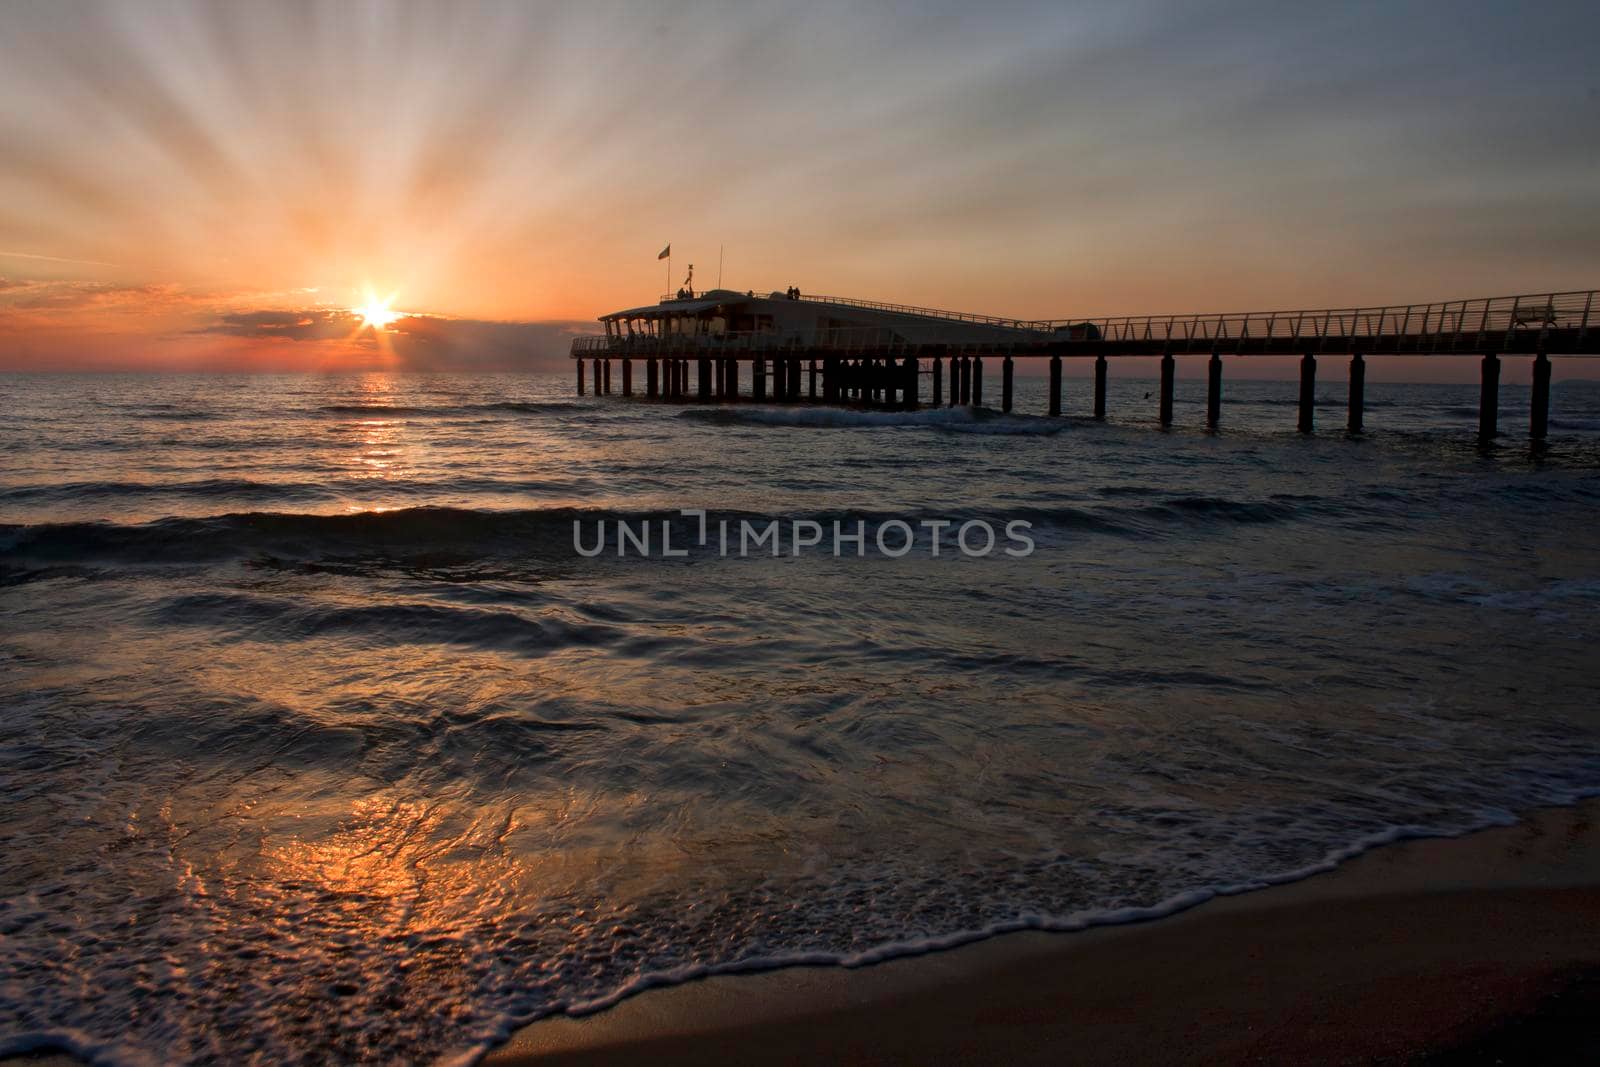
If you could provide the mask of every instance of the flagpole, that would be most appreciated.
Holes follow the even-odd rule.
[[[719,243],[719,268],[717,288],[721,290],[723,279],[723,245]]]

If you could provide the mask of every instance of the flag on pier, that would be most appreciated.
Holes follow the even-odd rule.
[[[670,249],[670,242],[658,255],[658,260],[666,259],[670,256],[671,248]]]

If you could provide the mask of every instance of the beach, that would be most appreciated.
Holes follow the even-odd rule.
[[[1213,900],[1165,920],[1065,934],[1012,934],[953,951],[853,970],[812,968],[716,978],[642,994],[600,1014],[536,1022],[484,1061],[493,1066],[639,1063],[1159,1063],[1443,1063],[1594,1062],[1600,1045],[1600,801],[1534,813],[1521,823],[1457,838],[1409,841],[1380,848],[1306,881]]]

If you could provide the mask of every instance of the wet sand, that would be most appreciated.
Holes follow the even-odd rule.
[[[1013,934],[948,951],[856,969],[802,968],[715,978],[645,992],[593,1016],[548,1018],[525,1028],[484,1061],[493,1067],[549,1065],[850,1062],[855,1063],[1424,1063],[1442,1065],[1600,1062],[1600,801],[1533,814],[1518,825],[1457,838],[1407,842],[1376,849],[1331,872],[1289,885],[1218,899],[1169,918],[1067,934]],[[5,1060],[31,1067],[68,1067],[71,1057],[43,1052]]]
[[[1136,1063],[1565,1062],[1600,1062],[1600,801],[1540,812],[1517,825],[1454,839],[1407,842],[1380,848],[1306,881],[1212,901],[1167,919],[1069,934],[1014,934],[949,951],[857,969],[794,968],[762,974],[720,977],[646,992],[590,1017],[546,1019],[527,1027],[485,1061],[497,1067],[533,1064],[908,1062]]]

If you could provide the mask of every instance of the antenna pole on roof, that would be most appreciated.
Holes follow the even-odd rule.
[[[719,243],[719,264],[717,286],[718,290],[722,288],[723,276],[723,252],[724,246]]]

